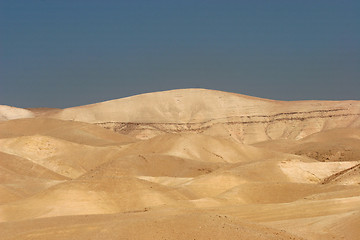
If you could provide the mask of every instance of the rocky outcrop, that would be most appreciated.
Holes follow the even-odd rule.
[[[337,108],[339,109],[316,110],[300,112],[286,112],[269,115],[253,115],[230,117],[215,119],[203,122],[173,123],[169,122],[165,123],[148,122],[144,123],[132,122],[101,122],[96,124],[103,127],[120,133],[133,135],[139,138],[146,139],[162,133],[178,133],[183,132],[206,133],[210,135],[219,135],[232,138],[244,143],[251,143],[268,140],[277,139],[299,139],[313,133],[334,128],[351,127],[360,127],[360,113],[356,112],[354,113],[345,108]]]

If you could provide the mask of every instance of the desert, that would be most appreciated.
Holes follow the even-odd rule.
[[[0,237],[5,240],[26,239],[257,239],[301,239],[305,240],[358,239],[360,232],[360,101],[279,101],[208,89],[179,89],[167,91],[154,92],[87,105],[62,109],[42,108],[23,108],[0,105]]]

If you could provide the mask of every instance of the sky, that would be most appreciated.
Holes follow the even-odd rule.
[[[183,88],[207,88],[279,100],[343,100],[347,99],[360,100],[360,1],[306,0],[235,0],[162,0],[127,0],[0,0],[0,104],[21,107],[53,107],[62,108],[82,105],[149,92]]]

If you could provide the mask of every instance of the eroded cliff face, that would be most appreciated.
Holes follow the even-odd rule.
[[[359,111],[360,105],[356,103],[356,107],[348,108],[333,108],[330,106],[326,109],[313,110],[309,111],[287,112],[265,115],[248,115],[228,117],[201,122],[176,123],[136,122],[119,122],[115,121],[107,122],[100,122],[95,124],[120,133],[127,134],[143,139],[147,139],[160,134],[167,133],[174,133],[189,132],[220,136],[231,138],[244,143],[252,143],[269,140],[280,139],[300,139],[314,133],[335,128],[354,127],[360,127],[360,113]]]

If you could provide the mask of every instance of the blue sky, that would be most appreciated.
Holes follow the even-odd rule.
[[[245,1],[155,0],[151,1],[71,0],[0,0],[0,103],[20,107],[69,107],[129,96],[140,93],[181,88],[207,88],[240,93],[260,97],[283,100],[322,99],[360,99],[360,1],[304,0]]]

